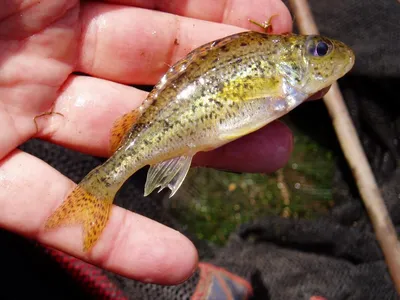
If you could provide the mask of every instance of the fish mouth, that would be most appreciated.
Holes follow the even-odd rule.
[[[345,65],[344,67],[344,71],[342,76],[349,72],[353,67],[355,63],[355,56],[354,52],[350,49],[348,49],[348,61]]]
[[[348,54],[346,56],[347,60],[345,63],[337,65],[334,69],[333,73],[336,81],[341,78],[349,72],[350,72],[353,67],[355,63],[355,57],[354,53],[350,50],[348,50]]]
[[[350,71],[353,67],[355,63],[355,56],[354,52],[350,49],[347,50],[348,61],[345,65],[343,69],[343,76]]]
[[[340,41],[335,41],[337,40],[333,41],[333,42],[335,50],[338,56],[338,59],[342,60],[342,63],[338,64],[334,69],[333,75],[336,77],[338,78],[336,80],[342,77],[352,69],[355,63],[355,55],[353,50],[348,46],[342,42]]]

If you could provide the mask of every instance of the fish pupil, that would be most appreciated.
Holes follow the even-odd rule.
[[[329,49],[329,47],[326,42],[320,41],[322,42],[318,42],[318,43],[315,50],[316,50],[316,55],[319,56],[323,56],[327,54]]]

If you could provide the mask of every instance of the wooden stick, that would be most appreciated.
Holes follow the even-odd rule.
[[[337,83],[334,83],[324,98],[324,102],[331,116],[336,133],[342,149],[348,163],[351,169],[356,183],[375,231],[377,239],[383,252],[390,273],[398,293],[400,294],[400,246],[395,229],[392,222],[365,154],[340,91]],[[297,20],[297,23],[302,34],[318,34],[318,30],[309,7],[307,0],[290,0],[290,4]]]

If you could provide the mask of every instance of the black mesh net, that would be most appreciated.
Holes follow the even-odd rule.
[[[330,119],[322,102],[315,102],[300,107],[289,115],[294,125],[312,138],[335,152],[337,158],[336,169],[332,185],[334,205],[328,214],[314,220],[284,218],[275,216],[266,216],[241,225],[239,229],[232,233],[224,246],[214,246],[198,238],[172,216],[163,202],[163,194],[154,194],[146,198],[142,197],[146,170],[142,170],[129,179],[117,196],[116,204],[175,228],[187,235],[196,245],[202,260],[223,268],[247,280],[253,288],[253,299],[333,299],[397,299],[396,293],[358,193],[354,181],[335,138]],[[397,230],[400,223],[400,169],[398,165],[400,150],[400,105],[398,93],[398,84],[400,77],[400,26],[398,20],[400,13],[400,4],[395,1],[315,1],[310,2],[321,33],[341,40],[350,45],[356,52],[356,66],[351,74],[340,80],[340,86]],[[2,290],[13,289],[12,299],[28,295],[32,296],[75,299],[83,298],[87,299],[91,296],[75,285],[65,271],[36,249],[36,245],[4,232],[0,232],[2,244],[8,246],[0,248],[3,265],[4,283],[11,283]],[[32,140],[23,145],[22,149],[46,161],[68,177],[77,182],[104,160],[74,152],[42,141]],[[164,286],[142,283],[110,273],[105,273],[130,299],[189,299],[193,295],[201,276],[198,270],[188,281],[176,286]]]

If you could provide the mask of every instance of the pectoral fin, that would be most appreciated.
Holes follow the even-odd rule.
[[[191,164],[192,156],[181,156],[165,161],[161,162],[155,165],[151,166],[148,172],[145,188],[144,196],[149,195],[152,191],[158,187],[160,187],[159,192],[168,187],[171,191],[170,197],[172,197],[180,187],[184,180],[187,174]]]
[[[121,117],[116,120],[111,131],[110,144],[110,155],[114,153],[123,143],[125,139],[126,135],[139,118],[141,114],[139,109],[137,109],[132,111],[125,114]]]

